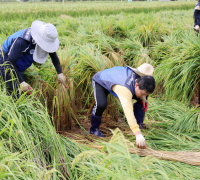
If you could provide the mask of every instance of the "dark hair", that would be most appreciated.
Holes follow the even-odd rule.
[[[153,92],[155,88],[155,79],[151,76],[143,76],[137,79],[136,78],[136,82],[139,84],[139,88],[142,90],[145,90],[149,93],[153,93]]]

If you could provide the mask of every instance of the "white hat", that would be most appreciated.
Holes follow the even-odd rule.
[[[153,66],[147,63],[145,63],[143,64],[136,69],[129,66],[126,67],[129,67],[131,69],[140,76],[142,77],[143,76],[150,75],[148,76],[153,76],[154,69]]]
[[[58,33],[55,26],[51,24],[36,20],[36,21],[33,22],[31,26],[31,33],[32,37],[36,43],[36,47],[34,53],[34,57],[35,57],[34,61],[41,63],[43,63],[47,60],[46,59],[44,60],[45,56],[47,58],[49,52],[52,53],[57,51],[59,46]],[[43,50],[39,50],[40,47]],[[44,50],[44,52],[41,51]],[[43,52],[42,53],[42,54],[39,53]],[[46,54],[44,53],[45,51],[46,53]],[[40,59],[41,57],[41,61]]]

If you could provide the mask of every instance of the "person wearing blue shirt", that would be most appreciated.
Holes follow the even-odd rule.
[[[60,62],[56,53],[59,47],[58,33],[54,25],[40,21],[35,20],[32,24],[30,28],[24,29],[17,32],[9,36],[3,43],[2,48],[0,51],[0,74],[6,82],[12,91],[15,91],[14,96],[19,98],[20,94],[20,91],[24,92],[28,91],[29,95],[33,89],[25,80],[23,74],[24,71],[31,66],[34,61],[41,64],[45,62],[48,56],[49,55],[56,70],[58,75],[58,82],[62,83],[67,88],[66,82],[66,78],[62,72],[60,65]]]
[[[155,87],[155,79],[153,78],[153,74],[154,70],[153,66],[147,63],[144,63],[136,69],[131,67],[124,67],[116,66],[112,68],[103,70],[98,72],[93,76],[92,81],[92,86],[94,91],[95,105],[92,110],[91,124],[90,133],[100,137],[104,137],[103,133],[101,132],[99,128],[101,124],[102,115],[107,106],[107,96],[110,94],[118,98],[121,104],[128,123],[132,131],[136,138],[136,143],[137,147],[142,148],[146,147],[145,139],[139,129],[143,129],[143,123],[145,112],[147,111],[148,105],[147,97],[154,91]],[[132,99],[136,99],[136,103],[132,104]]]
[[[198,1],[195,6],[193,18],[194,18],[194,28],[197,33],[197,37],[198,35],[200,24],[200,1],[198,0]]]

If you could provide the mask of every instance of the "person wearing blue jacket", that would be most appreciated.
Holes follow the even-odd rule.
[[[101,137],[105,137],[104,136],[99,129],[101,122],[102,115],[107,106],[107,98],[108,94],[112,94],[119,99],[122,106],[130,128],[133,132],[136,137],[136,143],[139,148],[145,148],[146,144],[145,143],[145,139],[142,134],[140,130],[142,126],[145,113],[148,107],[148,103],[147,98],[153,92],[155,88],[155,80],[152,75],[153,75],[154,69],[150,64],[144,63],[136,69],[131,67],[121,67],[117,66],[112,68],[97,72],[92,79],[92,84],[94,92],[95,101],[96,103],[92,110],[92,114],[91,123],[90,133]],[[136,99],[137,101],[133,106],[132,99]]]
[[[3,43],[0,53],[0,74],[6,82],[12,91],[14,91],[14,97],[19,98],[21,91],[30,93],[33,89],[29,84],[25,82],[23,72],[32,65],[33,61],[41,64],[45,62],[48,56],[49,55],[56,70],[58,75],[58,82],[63,83],[67,88],[66,82],[66,78],[62,72],[60,66],[60,62],[56,53],[59,46],[58,33],[54,25],[40,21],[34,21],[30,28],[24,29],[17,32],[9,36]]]
[[[195,6],[193,18],[194,18],[194,28],[196,32],[197,30],[197,37],[198,35],[198,34],[200,26],[200,1],[198,0],[198,1]]]

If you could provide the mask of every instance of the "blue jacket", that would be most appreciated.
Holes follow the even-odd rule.
[[[200,25],[200,13],[198,13],[198,16],[197,14],[195,25]],[[195,8],[198,6],[200,6],[200,1],[198,1],[195,6]],[[195,18],[195,17],[194,16],[194,18]]]
[[[111,94],[117,97],[118,97],[111,89],[113,85],[121,85],[126,87],[131,91],[133,96],[132,98],[137,100],[136,104],[135,102],[134,105],[134,114],[136,118],[138,124],[144,123],[143,122],[145,113],[144,110],[143,106],[140,100],[140,99],[135,96],[135,80],[140,77],[140,76],[133,72],[130,68],[126,67],[121,67],[117,66],[115,67],[101,71],[100,71],[93,76],[92,80],[93,80],[109,91],[110,93]]]
[[[126,67],[122,67],[116,66],[115,67],[101,71],[100,71],[93,76],[92,80],[93,80],[109,91],[111,94],[117,97],[118,97],[111,89],[113,85],[121,85],[127,87],[132,93],[134,97],[135,91],[135,79],[139,76],[133,72],[130,68]]]
[[[16,65],[19,72],[21,73],[31,66],[33,62],[33,55],[35,47],[35,45],[32,45],[32,42],[31,29],[29,28],[25,29],[24,29],[17,32],[8,37],[4,42],[2,47],[4,54],[4,59],[8,59],[6,58],[9,56],[14,58],[19,50],[21,47],[22,49],[22,54],[18,60],[17,59]],[[20,39],[22,41],[19,41]],[[14,44],[17,43],[19,44]],[[16,41],[17,39],[18,41]],[[27,41],[24,41],[25,40]]]

